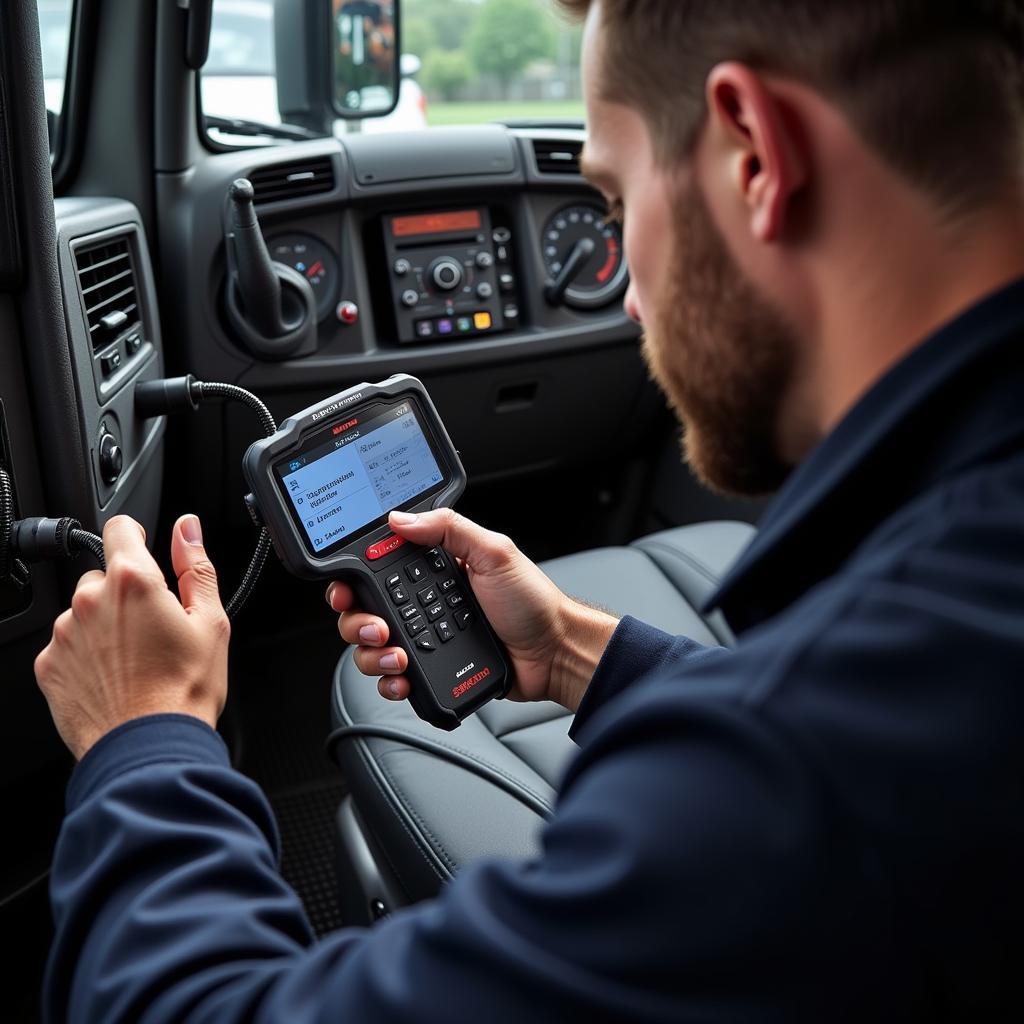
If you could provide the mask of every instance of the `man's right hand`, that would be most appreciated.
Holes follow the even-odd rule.
[[[521,701],[553,700],[575,712],[618,621],[614,617],[569,598],[505,536],[489,531],[447,508],[416,515],[392,512],[388,523],[395,533],[423,547],[441,546],[463,563],[470,585],[492,627],[504,643],[512,660],[515,684],[508,697]],[[356,608],[354,595],[350,587],[337,581],[329,586],[326,600],[341,616],[339,627],[343,640],[356,646],[355,663],[365,675],[382,677],[377,682],[381,695],[394,701],[408,698],[410,686],[403,674],[409,661],[404,649],[389,645],[388,627],[382,619]]]

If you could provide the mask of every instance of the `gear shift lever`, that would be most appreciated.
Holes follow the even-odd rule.
[[[316,301],[309,283],[291,267],[272,261],[260,228],[254,205],[254,190],[250,181],[240,177],[229,188],[225,230],[228,268],[227,313],[232,326],[247,348],[255,354],[267,358],[281,358],[313,352],[316,346]]]

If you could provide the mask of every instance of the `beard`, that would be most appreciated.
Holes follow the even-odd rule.
[[[674,203],[674,269],[666,295],[657,303],[641,350],[654,380],[663,389],[683,425],[683,450],[687,463],[702,482],[715,491],[742,496],[764,495],[779,489],[793,467],[781,456],[780,425],[782,409],[792,388],[798,340],[780,314],[758,292],[735,263],[700,192],[692,186]]]

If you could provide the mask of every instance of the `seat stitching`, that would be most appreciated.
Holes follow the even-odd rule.
[[[442,881],[446,880],[445,874],[423,848],[427,841],[423,836],[417,837],[404,819],[402,812],[408,809],[385,790],[376,776],[378,770],[387,775],[386,770],[371,757],[368,748],[362,741],[358,741],[359,755],[367,763],[368,775],[388,806],[392,807],[394,815],[416,849],[432,871]],[[383,842],[378,841],[378,846],[385,851],[385,857],[397,877],[401,879],[403,872],[387,853]],[[410,896],[415,888],[403,883],[403,887]],[[393,780],[388,776],[389,783],[395,788]],[[444,856],[447,861],[446,852]]]
[[[382,761],[374,759],[372,763],[385,775],[389,783],[404,803],[403,809],[413,817],[419,827],[430,841],[434,843],[451,872],[457,869],[454,861],[414,808],[406,792],[397,783]],[[513,785],[532,796],[553,811],[547,799],[530,786],[498,766],[472,752],[432,737],[433,741],[446,748],[461,754],[469,759],[487,767],[499,774]],[[354,724],[344,705],[341,686],[337,687],[339,708],[350,724]],[[403,822],[403,827],[413,840],[408,826]],[[395,803],[384,794],[389,805]],[[433,869],[443,878],[436,866],[432,864]],[[397,745],[398,741],[384,741],[386,743],[393,742]],[[491,733],[498,743],[500,740]],[[369,758],[368,748],[365,756]],[[359,754],[364,755],[362,749]],[[524,761],[527,767],[532,768]]]
[[[705,577],[710,582],[716,585],[719,581],[720,575],[714,572],[705,564],[695,557],[686,552],[680,551],[670,546],[656,542],[648,542],[644,547],[657,549],[671,556],[678,558]]]
[[[406,809],[399,800],[385,790],[377,776],[378,771],[387,774],[383,765],[378,763],[371,755],[368,744],[360,738],[355,744],[360,758],[365,763],[367,774],[383,798],[386,805],[392,808],[392,812],[416,849],[439,880],[445,881],[445,873],[441,871],[424,846],[430,847],[424,836],[416,837],[403,815]],[[340,685],[334,687],[338,708],[349,726],[355,724],[345,705],[342,689]],[[403,872],[387,853],[384,843],[378,841],[378,846],[384,851],[384,855],[396,877],[401,880]],[[407,884],[402,885],[411,898],[412,888]],[[389,783],[396,789],[393,780],[388,776]]]
[[[408,795],[396,781],[393,775],[381,760],[379,766],[396,792],[402,799],[407,810],[412,816],[422,831],[436,848],[452,874],[457,868],[457,864],[448,852],[443,844],[435,835],[416,810]]]
[[[448,749],[458,753],[494,771],[516,786],[553,810],[548,801],[547,797],[541,794],[520,779],[512,775],[504,769],[473,752],[442,741],[434,737],[430,737],[432,741]],[[501,742],[497,737],[491,734],[496,741]],[[399,742],[386,740],[382,742]]]
[[[498,741],[503,743],[507,738],[523,732],[556,722],[565,717],[571,717],[573,713],[565,709],[563,712],[551,718],[541,722],[536,722],[525,725],[521,725],[502,733],[494,733],[492,734]]]

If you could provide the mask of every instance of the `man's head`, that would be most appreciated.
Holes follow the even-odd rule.
[[[1024,138],[1024,2],[941,0],[715,0],[560,0],[576,14],[587,16],[583,65],[589,127],[584,169],[613,205],[622,205],[632,279],[626,309],[645,326],[644,354],[686,424],[686,455],[710,485],[744,494],[771,490],[885,368],[978,291],[1015,275],[982,256],[962,274],[962,245],[975,245],[978,224],[999,224],[990,214],[1000,206],[1020,209]]]

